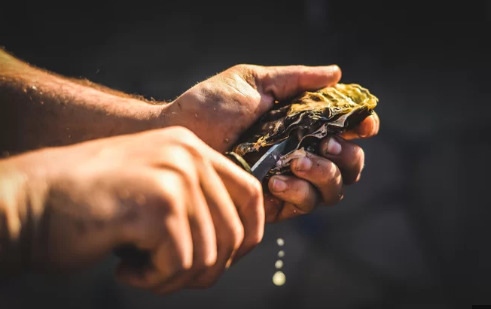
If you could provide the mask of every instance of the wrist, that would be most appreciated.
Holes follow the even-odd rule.
[[[39,224],[44,206],[43,199],[45,190],[40,188],[44,186],[43,182],[38,182],[34,181],[36,170],[32,175],[28,175],[25,170],[30,168],[24,165],[22,158],[14,157],[14,158],[0,161],[0,273],[7,273],[11,274],[16,273],[28,268],[32,265],[32,244],[35,234],[39,228]]]
[[[5,273],[14,273],[19,271],[26,264],[25,255],[26,228],[26,198],[25,193],[26,181],[26,177],[20,173],[10,164],[9,160],[3,160],[0,164],[0,272]]]
[[[128,115],[126,122],[128,126],[128,133],[138,132],[148,130],[161,128],[169,126],[169,108],[171,107],[171,103],[163,102],[150,102],[134,98],[123,98],[128,108],[125,108],[125,114]]]

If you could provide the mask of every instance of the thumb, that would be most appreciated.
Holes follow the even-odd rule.
[[[265,94],[270,95],[277,100],[283,100],[296,95],[303,91],[314,90],[325,87],[334,85],[341,79],[341,70],[337,65],[323,66],[308,66],[296,65],[294,66],[261,67],[257,75],[257,81],[258,89]]]

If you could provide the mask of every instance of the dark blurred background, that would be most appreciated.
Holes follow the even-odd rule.
[[[190,290],[167,296],[157,296],[118,285],[112,275],[115,260],[110,258],[89,270],[74,274],[50,276],[26,275],[13,279],[0,279],[0,308],[29,308],[41,305],[46,308],[236,308],[470,308],[472,304],[491,304],[490,187],[491,146],[488,136],[491,129],[491,78],[491,4],[485,1],[417,2],[412,1],[372,2],[309,0],[292,2],[240,1],[217,2],[180,0],[152,4],[146,1],[90,3],[86,2],[32,3],[4,1],[0,8],[0,44],[17,56],[33,64],[67,76],[87,78],[107,86],[161,100],[171,100],[197,82],[238,63],[250,63],[266,65],[305,64],[311,65],[338,64],[343,70],[343,82],[355,82],[367,87],[381,99],[377,109],[382,121],[380,136],[361,142],[366,152],[366,167],[361,182],[349,188],[341,204],[291,221],[267,226],[264,240],[257,249],[229,270],[214,287],[206,290]],[[284,238],[286,285],[276,288],[271,281],[278,249],[275,239]]]

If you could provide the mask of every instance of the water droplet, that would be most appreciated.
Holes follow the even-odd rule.
[[[277,260],[275,263],[275,268],[277,269],[281,269],[283,266],[283,261],[281,260]]]
[[[285,275],[282,271],[276,271],[272,278],[273,284],[277,286],[281,286],[285,284],[286,280],[286,276]]]

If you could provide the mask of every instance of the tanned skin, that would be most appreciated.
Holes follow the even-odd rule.
[[[115,272],[118,278],[129,285],[162,293],[169,293],[184,288],[211,286],[227,268],[257,245],[262,239],[265,222],[274,222],[310,212],[318,205],[333,205],[343,197],[343,186],[359,181],[364,162],[364,151],[349,139],[371,137],[379,131],[379,118],[375,115],[368,117],[355,130],[321,141],[320,156],[311,154],[292,163],[293,176],[274,176],[268,183],[269,192],[263,192],[260,182],[222,155],[236,142],[240,135],[277,101],[289,98],[303,91],[335,85],[342,75],[338,66],[313,67],[299,66],[267,67],[252,65],[236,65],[192,87],[172,102],[151,102],[86,81],[69,79],[34,67],[0,50],[0,149],[5,156],[0,161],[0,268],[3,272],[66,270],[88,266],[122,245],[130,245],[149,254],[149,265],[135,269],[123,259]]]

